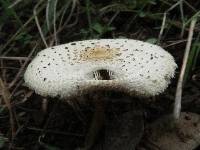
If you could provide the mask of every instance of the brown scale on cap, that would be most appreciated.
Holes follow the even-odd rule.
[[[108,46],[105,47],[104,45],[104,47],[100,46],[97,46],[93,47],[92,48],[90,47],[84,48],[86,49],[82,51],[80,55],[82,60],[106,60],[113,59],[117,56],[119,56],[120,52],[119,54],[119,49],[117,48],[111,48]]]

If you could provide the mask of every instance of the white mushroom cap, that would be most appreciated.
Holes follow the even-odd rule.
[[[91,40],[79,41],[48,48],[38,53],[34,60],[29,65],[24,76],[25,82],[27,86],[35,90],[35,92],[44,96],[52,96],[69,97],[81,93],[81,92],[98,88],[102,89],[109,88],[117,90],[123,90],[130,94],[133,94],[141,96],[153,96],[163,92],[167,87],[171,79],[174,75],[175,70],[177,66],[172,56],[165,50],[158,46],[137,40],[125,39],[101,39],[99,40]],[[99,77],[99,70],[107,70],[111,80],[101,80]]]

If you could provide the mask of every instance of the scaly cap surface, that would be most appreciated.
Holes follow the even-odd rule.
[[[37,55],[29,65],[24,76],[25,82],[27,86],[35,90],[35,92],[44,96],[52,96],[69,97],[77,94],[83,91],[91,90],[97,88],[109,88],[119,90],[124,90],[130,94],[133,94],[141,96],[153,96],[163,92],[167,87],[172,77],[174,77],[174,73],[177,66],[172,56],[165,50],[158,46],[137,40],[125,39],[102,39],[98,40],[89,40],[73,42],[49,48],[46,49],[38,53]],[[110,80],[101,79],[101,75],[99,74],[99,70],[107,70],[109,75]]]

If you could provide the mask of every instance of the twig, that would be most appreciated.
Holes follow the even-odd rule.
[[[165,43],[169,42],[172,43],[164,46],[162,47],[164,48],[170,47],[181,43],[187,42],[187,39],[181,39],[183,40],[172,41],[168,41]]]
[[[6,76],[6,69],[2,69],[5,67],[4,64],[3,60],[0,60],[0,66],[2,67],[1,71],[2,75],[0,77],[1,77],[3,81],[7,83]]]
[[[33,16],[27,20],[25,24],[23,24],[23,26],[17,30],[18,31],[14,33],[16,34],[12,35],[13,36],[9,39],[8,40],[3,46],[0,50],[0,54],[4,51],[7,46],[20,34],[25,28],[26,27],[29,25],[34,18],[34,16]],[[36,13],[36,14],[40,13],[43,9],[45,5],[44,5],[40,7]],[[8,53],[8,49],[6,52]]]
[[[65,14],[71,2],[75,2],[73,1],[68,1],[64,7],[63,13],[62,14],[60,18],[59,27],[58,27],[59,29],[62,25]],[[71,10],[70,9],[70,14],[71,14]],[[70,16],[71,16],[71,15],[70,15]]]
[[[70,14],[69,14],[67,19],[66,20],[62,26],[62,22],[61,24],[62,21],[60,21],[59,27],[57,31],[57,34],[61,32],[64,28],[70,28],[76,24],[78,23],[79,9],[79,7],[76,7],[77,3],[78,3],[77,0],[73,0],[72,7],[70,11]],[[73,22],[70,24],[67,23],[70,21],[70,20],[73,14],[75,8],[77,8],[77,13],[76,13],[74,22]]]
[[[22,78],[20,81],[19,80],[15,87],[12,91],[10,95],[11,97],[9,98],[12,98],[14,94],[16,94],[17,89],[19,88],[24,81],[23,80]]]
[[[44,1],[42,0],[40,0],[40,1],[34,8],[33,12],[36,24],[38,29],[43,42],[46,47],[48,47],[48,46],[43,33],[41,28],[39,22],[37,15],[37,9],[39,5]]]
[[[19,60],[19,61],[23,60],[28,61],[26,60],[31,60],[33,58],[23,57],[11,57],[7,56],[6,58],[6,56],[2,56],[1,58],[0,56],[0,60]]]
[[[90,5],[91,5],[90,2],[91,4],[90,0],[86,0],[85,3],[86,1],[86,9],[87,19],[89,27],[90,34],[92,35],[92,24],[91,15],[91,11],[90,8],[91,10]]]
[[[59,28],[61,28],[62,29],[63,27],[66,27],[72,17],[73,13],[75,10],[77,4],[77,1],[75,0],[72,1],[72,6],[71,6],[71,9],[69,14],[66,20],[63,25],[62,25],[62,20],[60,21]],[[78,9],[78,7],[77,8]],[[62,26],[62,27],[61,27]]]
[[[34,52],[37,46],[37,43],[36,45],[29,54],[28,57],[29,59],[27,59],[19,70],[12,82],[9,84],[9,88],[11,88],[14,84],[15,86],[15,84],[18,80],[20,76],[24,69],[30,58]]]
[[[54,15],[53,20],[54,33],[55,45],[57,45],[58,44],[57,33],[56,29],[57,31],[56,26],[56,14],[57,2],[59,1],[55,0],[54,13],[53,17]]]
[[[162,24],[161,27],[158,39],[158,44],[160,42],[163,34],[163,32],[165,28],[166,19],[167,13],[165,12],[163,16]]]
[[[180,116],[181,108],[182,90],[183,86],[183,81],[185,72],[188,59],[191,46],[192,39],[195,26],[197,19],[198,18],[194,18],[191,22],[189,32],[188,39],[185,50],[183,61],[180,74],[177,85],[176,93],[175,97],[175,101],[174,110],[173,114],[175,121],[179,120]]]
[[[6,67],[2,66],[4,67],[0,67],[0,69],[4,69],[15,70],[19,70],[19,68],[15,67],[8,67],[4,66]]]
[[[8,6],[8,8],[12,8],[16,5],[22,1],[23,0],[16,0],[16,1],[12,3],[12,4]]]
[[[54,41],[56,46],[58,44],[57,40],[58,42],[57,38],[57,34],[56,29],[57,31],[56,24],[56,14],[57,2],[59,1],[55,0],[49,0],[47,1],[46,12],[46,18],[47,28],[50,33],[50,34],[53,38],[54,39],[49,42],[49,46],[50,46],[54,45]],[[54,6],[53,7],[53,20],[49,18],[52,13],[50,10],[51,10],[50,5]],[[51,25],[53,21],[53,34],[50,29],[51,29]],[[51,3],[53,2],[53,4],[49,4]]]
[[[184,1],[184,3],[195,12],[197,12],[197,9],[194,7],[189,3],[185,0]],[[195,5],[194,4],[194,6],[195,6]]]
[[[49,16],[49,12],[50,0],[47,1],[46,12],[46,17],[47,27],[50,32],[50,27]]]
[[[74,133],[70,133],[66,132],[68,133],[61,131],[56,131],[48,129],[45,130],[46,133],[57,134],[68,136],[70,135],[71,136],[82,137],[85,135]],[[39,132],[44,132],[44,129],[37,128],[33,127],[27,127],[28,130],[31,130]]]
[[[162,24],[159,35],[158,40],[158,44],[160,42],[163,34],[166,22],[167,13],[169,12],[179,5],[181,5],[181,4],[183,0],[180,0],[177,2],[164,12],[163,19],[162,20]]]
[[[181,33],[181,37],[183,37],[185,29],[185,23],[184,16],[183,3],[185,1],[181,1],[179,7],[180,7],[180,11],[182,24]]]
[[[56,42],[54,43],[57,43],[55,37],[57,38],[59,33],[64,29],[62,28],[69,28],[75,25],[78,21],[78,15],[76,15],[76,18],[74,22],[70,24],[68,24],[73,15],[74,9],[75,11],[76,6],[78,3],[78,1],[76,0],[72,0],[72,2],[70,1],[67,3],[63,13],[61,16],[60,22],[57,24],[59,24],[57,30],[54,25],[54,35],[49,35],[51,36],[47,37],[47,39],[49,38],[53,38],[53,39],[50,44],[50,46],[52,46],[54,41]],[[63,19],[66,11],[68,7],[68,6],[71,2],[72,4],[72,5],[68,16],[65,22],[63,24]],[[78,11],[78,6],[77,8],[77,13]],[[55,17],[55,14],[54,15]],[[55,23],[54,24],[55,26]]]
[[[108,23],[107,25],[110,26],[116,17],[119,15],[120,11],[117,11],[112,17]]]
[[[10,100],[10,93],[8,89],[5,85],[2,79],[0,77],[0,88],[2,91],[2,96],[5,104],[8,109],[10,117],[11,132],[11,135],[12,141],[15,136],[15,131],[16,131],[15,129],[14,118],[11,105]]]

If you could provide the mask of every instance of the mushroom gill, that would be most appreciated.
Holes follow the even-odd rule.
[[[93,78],[96,80],[110,80],[115,79],[113,77],[114,73],[112,71],[104,69],[99,69],[101,70],[97,70],[93,72]]]

